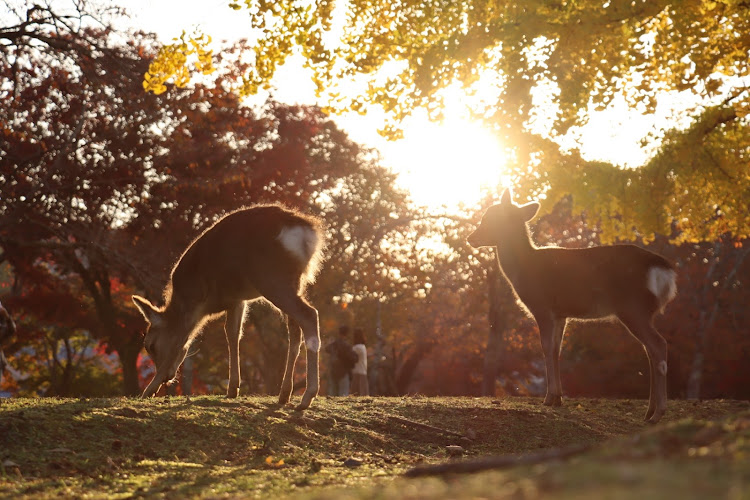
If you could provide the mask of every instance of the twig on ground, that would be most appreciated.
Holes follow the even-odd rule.
[[[472,439],[463,434],[445,429],[422,423],[395,416],[389,416],[388,419],[403,424],[408,425],[422,429],[445,434],[459,437],[465,439],[470,440]]]
[[[442,464],[418,466],[407,471],[403,474],[408,477],[415,477],[433,475],[441,475],[455,473],[472,473],[486,470],[506,468],[521,465],[532,465],[557,460],[566,459],[584,452],[590,449],[592,445],[578,445],[569,447],[551,449],[517,455],[506,455],[486,457],[472,460],[447,462]]]

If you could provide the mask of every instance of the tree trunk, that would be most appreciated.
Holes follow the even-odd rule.
[[[112,346],[119,356],[123,374],[123,394],[129,396],[139,395],[141,392],[137,368],[137,361],[142,345],[141,336],[135,335],[128,342]]]
[[[194,363],[191,355],[186,357],[182,366],[182,375],[181,386],[182,394],[186,396],[192,395],[193,375],[193,371]]]
[[[418,366],[421,362],[436,346],[436,342],[426,341],[419,341],[414,350],[399,367],[396,379],[396,388],[398,395],[403,395],[407,394],[409,386]]]
[[[496,259],[492,259],[492,263],[488,269],[487,279],[489,308],[488,321],[489,324],[487,346],[485,352],[483,369],[482,392],[483,396],[495,396],[495,385],[501,356],[502,344],[502,332],[501,283],[502,278],[500,274],[499,265]]]
[[[686,399],[693,400],[700,399],[700,395],[704,361],[705,357],[701,349],[697,348],[692,361],[686,388]]]
[[[383,366],[385,342],[382,330],[382,299],[378,296],[376,308],[376,325],[375,332],[376,340],[374,348],[374,355],[372,358],[372,365],[369,369],[369,384],[372,395],[384,395],[386,391],[383,388],[384,384],[383,375]]]

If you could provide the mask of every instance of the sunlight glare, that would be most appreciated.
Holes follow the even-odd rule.
[[[461,204],[472,206],[480,201],[484,190],[498,188],[510,180],[504,170],[504,154],[502,144],[492,132],[479,123],[460,118],[446,120],[441,124],[431,122],[426,118],[413,118],[404,127],[404,139],[384,145],[386,157],[393,159],[388,166],[398,173],[398,182],[400,186],[410,191],[413,201],[418,205],[433,209],[441,207],[454,208]]]

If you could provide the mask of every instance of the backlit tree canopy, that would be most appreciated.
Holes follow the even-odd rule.
[[[461,87],[470,98],[474,110],[500,133],[508,146],[516,185],[529,195],[545,193],[553,202],[572,192],[575,208],[601,221],[604,238],[632,237],[634,227],[647,239],[655,232],[670,233],[675,222],[683,239],[701,239],[728,232],[742,236],[750,234],[750,224],[744,202],[749,196],[747,115],[750,108],[750,4],[737,0],[689,0],[678,2],[662,0],[604,0],[500,2],[494,1],[353,0],[333,7],[333,1],[231,1],[230,5],[241,14],[249,13],[248,32],[255,61],[246,72],[241,92],[252,93],[269,83],[279,65],[291,55],[300,53],[313,71],[319,94],[334,110],[362,110],[373,104],[384,108],[392,119],[383,133],[397,135],[399,122],[418,108],[427,109],[432,117],[439,118],[446,89]],[[560,151],[559,138],[575,126],[585,123],[592,108],[604,108],[620,97],[633,109],[645,113],[653,111],[662,97],[679,92],[689,93],[696,104],[690,114],[693,125],[678,128],[676,119],[651,139],[664,145],[646,167],[635,170],[587,162],[574,151]],[[172,77],[185,64],[176,64],[174,46],[166,47],[149,77],[155,85]]]
[[[46,323],[56,336],[85,330],[121,357],[126,393],[138,393],[137,361],[142,345],[142,323],[129,298],[136,290],[158,301],[171,266],[188,243],[217,217],[246,204],[280,202],[321,216],[329,224],[328,255],[331,259],[313,292],[321,295],[321,315],[334,295],[363,291],[362,277],[377,265],[384,277],[369,285],[381,294],[388,290],[387,269],[393,266],[381,242],[411,218],[405,193],[396,188],[393,175],[380,165],[377,155],[355,143],[315,106],[286,105],[271,100],[256,108],[241,105],[237,94],[224,89],[237,79],[230,69],[222,73],[211,87],[198,84],[156,96],[142,91],[141,76],[148,67],[153,37],[140,33],[119,33],[120,42],[108,27],[81,27],[70,19],[91,18],[82,4],[70,14],[33,5],[19,11],[18,23],[0,30],[0,130],[0,264],[9,264],[15,281],[13,308],[19,319],[18,347],[43,336]]]

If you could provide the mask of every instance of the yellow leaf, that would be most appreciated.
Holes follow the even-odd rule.
[[[273,468],[280,468],[284,465],[284,461],[285,460],[281,459],[276,462],[274,462],[274,460],[272,456],[268,456],[265,460],[266,464]]]

